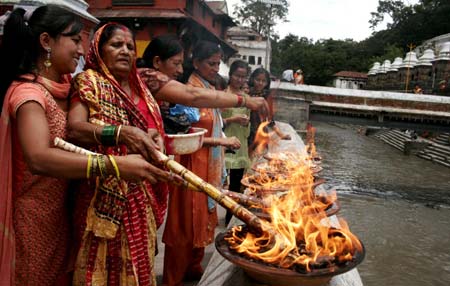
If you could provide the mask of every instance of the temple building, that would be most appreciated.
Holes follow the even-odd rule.
[[[225,40],[226,33],[229,27],[236,26],[229,14],[226,1],[179,0],[87,0],[90,6],[88,11],[103,22],[109,21],[113,21],[125,24],[133,30],[136,34],[136,39],[138,56],[141,56],[146,47],[153,37],[163,34],[170,33],[178,35],[184,44],[186,57],[190,54],[192,47],[200,40],[208,40],[220,44],[226,59],[238,51]]]
[[[254,70],[259,67],[265,68],[270,72],[271,52],[270,42],[269,42],[259,34],[251,29],[250,28],[237,26],[229,29],[227,33],[227,37],[228,41],[234,45],[238,49],[238,53],[233,56],[230,60],[230,63],[237,59],[241,59],[249,63],[252,70]]]
[[[394,60],[394,62],[387,68],[388,59],[384,61],[382,66],[379,62],[375,62],[367,74],[368,78],[365,89],[372,90],[383,90],[401,92],[415,92],[420,91],[420,93],[450,96],[450,34],[446,34],[434,38],[425,42],[413,51],[408,52],[403,59],[399,57]]]
[[[363,89],[367,83],[368,77],[369,76],[365,73],[356,72],[350,71],[341,71],[333,75],[335,78],[333,84],[336,88],[357,89]]]

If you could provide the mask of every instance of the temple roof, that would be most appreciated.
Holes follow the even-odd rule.
[[[333,76],[338,77],[352,78],[367,79],[367,77],[368,77],[366,73],[357,72],[351,71],[341,71],[339,72],[334,74]]]

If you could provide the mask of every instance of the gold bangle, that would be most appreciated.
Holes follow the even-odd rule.
[[[94,157],[93,155],[92,160],[91,176],[93,178],[97,176],[98,172],[97,161]]]
[[[121,180],[120,179],[120,172],[117,164],[113,156],[112,155],[108,155],[108,157],[115,171],[117,179]]]
[[[96,135],[97,128],[101,127],[99,126],[101,125],[97,125],[94,129],[93,133],[95,141],[100,145],[102,145],[100,141],[98,139]]]
[[[118,129],[117,127],[116,141],[115,139],[116,143],[116,147],[119,143],[119,139],[120,133],[122,126],[123,125],[119,125]]]
[[[105,160],[104,155],[97,155],[97,159],[98,167],[100,172],[100,176],[103,178],[106,178],[107,174],[107,169]]]
[[[90,154],[88,154],[88,159],[87,163],[86,176],[87,179],[90,179],[91,170],[92,162],[92,155]]]
[[[246,96],[243,96],[243,100],[242,107],[246,107],[244,108],[248,107],[246,105],[246,100],[247,102]]]

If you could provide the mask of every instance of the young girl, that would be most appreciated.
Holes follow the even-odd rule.
[[[248,143],[250,154],[254,149],[256,144],[255,139],[256,133],[261,122],[265,121],[272,120],[274,114],[273,105],[273,99],[270,93],[270,75],[268,71],[263,68],[256,68],[251,75],[249,80],[250,94],[251,97],[262,97],[266,99],[269,105],[269,115],[265,117],[257,111],[252,111],[250,115],[250,134],[248,138]],[[290,139],[290,136],[286,134],[283,134],[275,124],[275,122],[271,122],[270,126],[276,133],[281,139],[288,140]]]
[[[250,161],[248,153],[248,148],[247,141],[249,134],[249,119],[250,111],[245,108],[239,107],[222,109],[222,115],[225,128],[224,131],[227,137],[236,136],[241,143],[241,149],[236,150],[234,154],[227,153],[225,157],[225,164],[226,168],[229,172],[229,190],[235,192],[241,192],[241,184],[240,182],[244,174],[246,168],[250,167]],[[248,74],[248,64],[241,60],[234,61],[230,67],[229,76],[229,84],[227,91],[231,93],[237,93],[241,91],[243,86],[246,82]],[[228,224],[232,216],[231,212],[227,211],[225,219],[226,224]],[[244,99],[246,100],[248,96],[244,94]]]
[[[98,170],[103,171],[103,175],[114,174],[113,164],[124,178],[138,180],[150,173],[141,168],[149,169],[150,164],[139,156],[97,156],[104,164],[94,172],[92,168],[93,158],[61,150],[53,147],[53,140],[57,137],[65,138],[67,131],[68,96],[70,84],[66,82],[67,75],[75,71],[78,61],[84,52],[80,33],[82,29],[81,20],[75,15],[58,6],[50,5],[37,8],[30,17],[22,8],[15,9],[6,21],[0,55],[0,101],[3,105],[0,123],[0,212],[0,285],[70,285],[66,274],[68,249],[71,245],[69,227],[67,178],[82,178],[99,176]]]

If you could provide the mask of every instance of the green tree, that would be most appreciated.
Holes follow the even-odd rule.
[[[258,0],[241,0],[241,3],[235,5],[235,12],[234,14],[241,25],[249,27],[260,34],[266,36],[273,34],[273,27],[278,21],[285,22],[287,21],[287,16],[289,4],[287,0],[279,0],[283,5],[276,5],[266,4]]]

